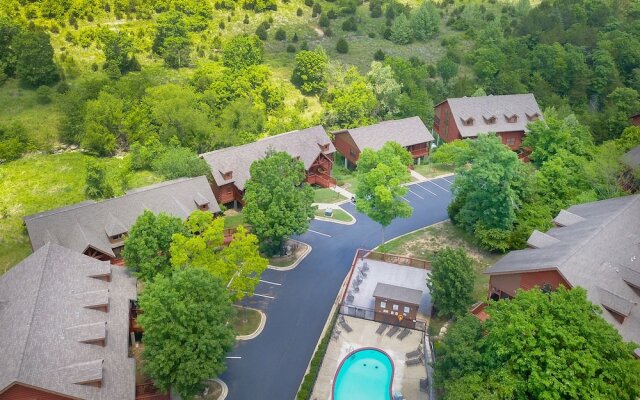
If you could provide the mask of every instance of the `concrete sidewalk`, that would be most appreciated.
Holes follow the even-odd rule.
[[[343,188],[338,186],[335,186],[330,189],[340,194],[350,200],[350,199],[354,197],[355,195],[349,191]]]

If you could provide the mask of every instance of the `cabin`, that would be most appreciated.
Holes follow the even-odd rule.
[[[418,116],[397,120],[386,121],[373,125],[333,132],[333,142],[336,150],[345,158],[345,168],[354,168],[363,149],[368,148],[376,151],[382,148],[386,142],[394,141],[405,147],[412,156],[415,164],[420,164],[429,153],[430,146],[434,138]]]
[[[46,243],[24,260],[0,277],[0,351],[2,355],[0,365],[0,400],[31,399],[51,400],[74,399],[115,399],[132,400],[136,398],[136,373],[135,360],[129,356],[128,314],[130,301],[136,298],[136,284],[125,269],[81,254],[53,243]]]
[[[375,308],[374,320],[380,322],[402,326],[414,329],[423,293],[421,290],[420,290],[378,282],[373,293]]]
[[[631,123],[631,124],[636,126],[640,126],[640,113],[638,113],[630,117]]]
[[[335,186],[336,181],[331,175],[333,160],[334,147],[322,126],[316,126],[308,129],[299,130],[268,137],[245,145],[226,148],[206,153],[200,155],[210,166],[213,178],[211,187],[219,204],[231,205],[235,208],[244,203],[243,198],[246,183],[250,177],[250,167],[253,162],[264,157],[269,150],[288,153],[292,157],[302,161],[306,170],[306,183],[327,188]]]
[[[116,263],[120,262],[125,239],[130,228],[146,209],[156,213],[163,212],[186,220],[195,209],[219,214],[220,210],[206,177],[202,176],[194,178],[184,178],[165,182],[129,191],[123,196],[97,202],[87,201],[66,207],[51,210],[25,217],[24,220],[33,251],[51,242],[91,257]]]
[[[533,94],[525,94],[453,98],[449,98],[435,106],[433,130],[443,141],[448,142],[455,140],[475,138],[479,135],[494,132],[502,139],[503,144],[518,152],[524,159],[526,152],[522,147],[523,136],[528,132],[527,124],[543,118],[542,113]]]
[[[561,285],[568,288],[583,287],[587,292],[588,300],[601,307],[603,318],[618,330],[624,340],[640,343],[640,246],[640,194],[577,205],[561,211],[553,220],[555,227],[546,232],[534,231],[527,241],[528,249],[512,251],[484,272],[490,276],[488,298],[495,300],[512,298],[518,289],[528,290],[535,288],[545,291],[554,291]],[[481,307],[475,307],[476,315],[482,315]]]

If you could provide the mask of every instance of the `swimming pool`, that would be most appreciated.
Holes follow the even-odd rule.
[[[394,368],[391,358],[384,352],[378,349],[372,348],[363,348],[352,352],[344,358],[339,367],[334,380],[332,395],[333,400],[391,400],[391,390]]]

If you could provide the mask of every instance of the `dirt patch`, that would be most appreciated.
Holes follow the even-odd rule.
[[[206,381],[203,393],[200,395],[194,396],[194,399],[199,400],[217,400],[222,393],[222,387],[219,382],[215,381]]]
[[[277,267],[287,267],[292,265],[301,257],[308,251],[309,246],[301,242],[293,241],[294,240],[289,240],[285,243],[285,247],[290,246],[291,250],[291,254],[285,256],[279,257],[275,257],[269,258],[269,265]]]

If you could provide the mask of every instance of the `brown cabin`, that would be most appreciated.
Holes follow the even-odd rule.
[[[494,132],[502,139],[503,144],[520,154],[522,159],[527,156],[527,150],[522,148],[522,140],[527,131],[527,124],[542,118],[542,113],[533,94],[516,94],[518,95],[483,96],[475,97],[449,98],[435,106],[433,131],[446,143],[455,140],[476,138],[480,134]]]
[[[305,165],[307,183],[327,188],[335,186],[336,182],[331,173],[335,149],[322,126],[316,126],[311,128],[290,132],[265,138],[249,144],[221,149],[199,155],[210,165],[213,178],[211,186],[218,203],[235,207],[244,204],[243,198],[245,185],[250,176],[250,167],[253,162],[264,157],[269,150],[286,152],[292,157],[301,161]]]
[[[418,116],[404,119],[387,121],[368,126],[338,131],[333,133],[334,138],[333,142],[337,151],[344,156],[346,168],[355,167],[363,149],[368,148],[376,151],[383,147],[385,143],[393,141],[405,147],[412,156],[415,164],[420,164],[429,153],[430,146],[434,138]]]
[[[374,291],[373,295],[375,302],[374,320],[385,323],[411,328],[415,328],[416,322],[417,314],[422,296],[422,291],[383,283],[378,283]]]

